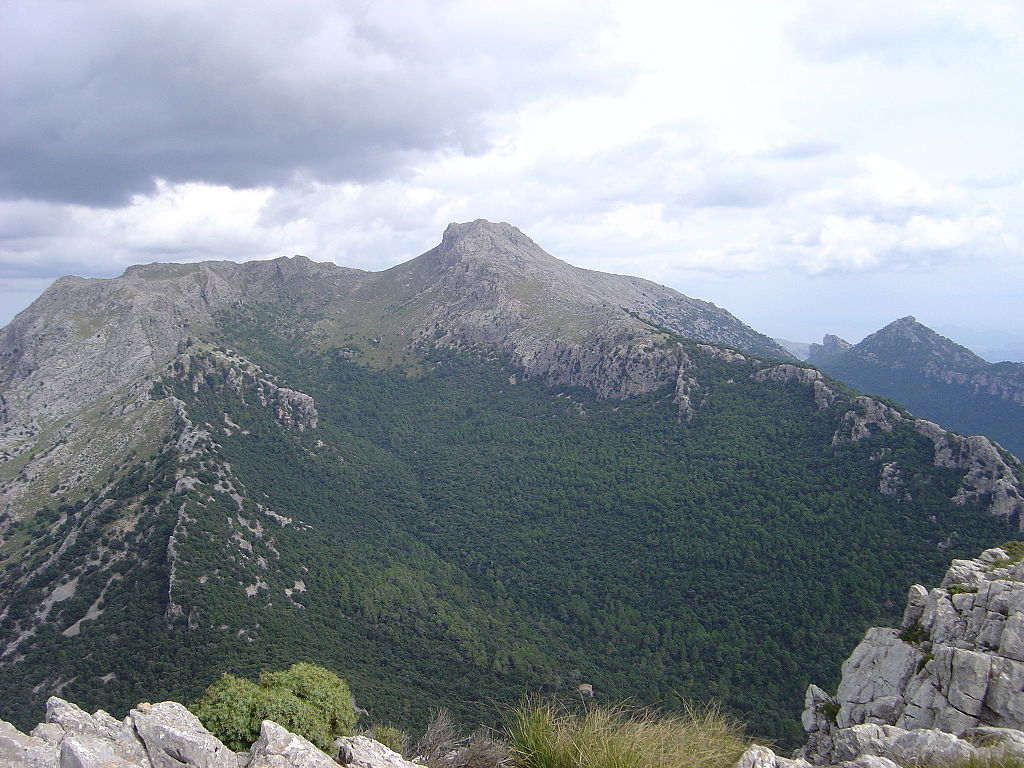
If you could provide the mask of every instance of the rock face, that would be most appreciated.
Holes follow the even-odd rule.
[[[1024,466],[1012,455],[1000,450],[996,444],[982,435],[967,437],[950,432],[930,421],[913,417],[871,397],[859,396],[852,400],[853,407],[843,415],[843,424],[833,435],[833,444],[863,440],[878,432],[891,432],[901,423],[910,423],[916,432],[933,443],[933,465],[962,471],[960,486],[950,500],[959,505],[980,501],[993,514],[1003,516],[1024,530],[1024,491],[1021,484]],[[910,496],[903,491],[899,466],[885,462],[881,467],[879,488],[885,495],[906,499]],[[816,379],[813,383],[818,407],[825,407],[836,399],[833,391]],[[782,365],[778,369],[793,368],[800,371],[796,366]]]
[[[1024,757],[1024,572],[1023,551],[992,548],[974,560],[954,560],[939,587],[928,590],[918,584],[911,587],[900,629],[872,628],[842,667],[842,678],[835,698],[813,685],[807,691],[803,721],[809,739],[802,756],[818,764],[841,764],[863,755],[884,757],[903,764],[915,761],[949,762],[1008,753]]]
[[[246,753],[233,753],[206,729],[195,716],[179,703],[140,704],[121,722],[101,710],[91,715],[69,702],[53,697],[47,703],[46,721],[25,735],[6,722],[0,721],[0,764],[7,768],[24,766],[28,768],[336,768],[338,763],[303,738],[270,721],[263,721],[259,738]],[[352,747],[353,759],[350,764],[358,768],[421,768],[368,737],[359,736],[345,739]]]

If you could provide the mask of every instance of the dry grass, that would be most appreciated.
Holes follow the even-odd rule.
[[[512,765],[507,745],[496,737],[489,729],[480,728],[469,737],[462,737],[447,710],[442,709],[434,712],[420,741],[414,750],[416,762],[422,763],[430,768],[508,768]]]
[[[741,725],[714,706],[700,708],[690,707],[682,713],[656,714],[648,710],[631,710],[625,707],[593,707],[582,715],[572,713],[555,704],[532,702],[513,711],[507,735],[516,768],[698,768],[732,768],[747,745]]]

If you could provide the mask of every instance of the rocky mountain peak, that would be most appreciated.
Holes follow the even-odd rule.
[[[879,356],[900,355],[916,363],[925,362],[933,362],[944,366],[960,368],[977,368],[986,367],[988,363],[968,349],[937,333],[928,327],[920,323],[912,316],[906,316],[895,321],[867,337],[854,348],[862,355],[874,355]]]
[[[823,339],[821,344],[811,344],[808,353],[808,360],[813,363],[816,363],[840,354],[853,347],[850,343],[836,335],[830,334],[826,334]]]
[[[542,264],[549,266],[560,262],[542,249],[536,243],[517,228],[505,222],[496,223],[481,219],[470,222],[449,224],[444,233],[437,254],[442,264],[447,266],[484,260],[495,263],[504,263],[519,269]]]

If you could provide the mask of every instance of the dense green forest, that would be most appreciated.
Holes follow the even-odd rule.
[[[414,728],[441,704],[467,724],[501,720],[500,709],[529,691],[571,697],[580,683],[591,683],[599,700],[677,707],[680,699],[718,699],[759,734],[793,745],[801,740],[798,717],[807,683],[835,684],[840,664],[869,625],[897,621],[909,584],[935,582],[952,557],[970,555],[1010,537],[1006,522],[949,502],[958,481],[955,472],[932,467],[931,445],[905,424],[857,442],[831,443],[845,407],[818,410],[807,386],[751,380],[752,364],[726,363],[685,341],[698,366],[701,401],[692,420],[682,420],[668,390],[623,401],[599,401],[586,391],[558,389],[517,377],[508,363],[481,351],[422,350],[394,368],[372,368],[354,363],[349,349],[320,349],[247,320],[225,317],[221,340],[288,386],[314,396],[320,417],[316,429],[282,429],[272,411],[227,385],[226,368],[214,365],[199,387],[170,376],[154,391],[183,400],[190,420],[212,434],[208,451],[186,459],[170,443],[137,463],[105,498],[47,510],[77,541],[53,560],[51,575],[78,567],[77,593],[52,607],[50,623],[18,647],[23,661],[0,669],[1,717],[23,724],[39,721],[41,691],[53,689],[86,706],[118,710],[141,699],[192,698],[225,671],[247,676],[302,660],[323,664],[341,674],[372,718]],[[878,492],[879,453],[904,466],[914,501],[899,503]],[[14,610],[27,610],[42,597],[45,580],[18,593]],[[103,540],[117,579],[88,558],[88,549]],[[69,636],[65,630],[94,604],[104,610]],[[190,487],[174,487],[183,474],[196,480]]]

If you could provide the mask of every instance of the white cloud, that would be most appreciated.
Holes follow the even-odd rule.
[[[1021,40],[1019,34],[1024,27],[1024,16],[1018,3],[1004,0],[979,0],[968,7],[956,0],[905,0],[895,3],[884,0],[861,0],[855,3],[813,3],[790,28],[791,38],[797,50],[818,61],[839,61],[859,57],[878,60],[888,66],[917,65],[946,67],[961,66],[991,53],[992,47],[1019,48]]]

